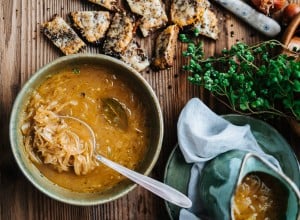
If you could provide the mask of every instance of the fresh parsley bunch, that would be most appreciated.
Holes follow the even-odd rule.
[[[279,41],[275,40],[266,41],[253,46],[248,45],[240,42],[234,45],[229,49],[224,49],[219,57],[204,58],[203,42],[196,43],[189,39],[185,34],[181,34],[179,38],[183,42],[187,43],[187,50],[183,52],[183,56],[188,58],[188,64],[182,68],[189,72],[188,80],[192,83],[204,87],[215,95],[220,96],[225,96],[233,110],[242,113],[277,115],[287,117],[291,117],[299,121],[300,119],[300,62],[293,56],[289,56],[282,53],[274,56],[272,51],[279,46],[284,47]]]

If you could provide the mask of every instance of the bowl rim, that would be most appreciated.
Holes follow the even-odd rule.
[[[49,68],[58,65],[63,62],[69,62],[80,59],[97,59],[106,61],[125,69],[136,77],[138,81],[142,83],[153,100],[154,105],[158,118],[158,126],[160,130],[158,134],[157,147],[153,156],[153,159],[142,174],[145,175],[149,175],[158,160],[162,147],[164,132],[164,125],[163,116],[159,101],[153,89],[143,76],[133,68],[118,59],[102,54],[75,54],[67,56],[59,57],[48,63],[40,68],[30,76],[19,91],[14,101],[10,115],[9,128],[10,147],[12,150],[13,155],[18,166],[27,179],[40,191],[51,198],[64,203],[72,205],[84,206],[97,205],[113,201],[124,196],[136,187],[137,183],[131,182],[122,190],[116,194],[106,199],[97,200],[81,199],[80,200],[61,197],[61,196],[48,190],[42,185],[38,184],[35,180],[35,178],[31,176],[29,170],[25,168],[25,165],[22,160],[21,156],[18,155],[18,145],[15,139],[19,135],[17,135],[15,123],[18,116],[19,108],[22,104],[23,98],[27,91],[31,90],[31,85],[43,74],[48,75],[44,73]],[[54,185],[65,190],[69,190],[55,184]]]

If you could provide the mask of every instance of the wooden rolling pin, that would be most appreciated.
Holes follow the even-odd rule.
[[[239,17],[244,21],[265,35],[269,37],[273,37],[279,34],[281,30],[281,28],[279,24],[273,19],[259,12],[246,3],[241,0],[213,0],[216,2],[233,13]]]

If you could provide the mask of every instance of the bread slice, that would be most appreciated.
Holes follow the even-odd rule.
[[[140,24],[139,27],[144,37],[147,37],[149,34],[162,27],[165,26],[168,21],[168,18],[165,11],[164,4],[160,1],[162,0],[127,0],[129,6],[132,12],[141,16]]]
[[[103,48],[105,54],[117,57],[120,57],[120,54],[124,52],[127,48],[129,44],[132,40],[135,34],[136,28],[136,23],[134,17],[129,15],[124,12],[122,13],[115,13],[110,26],[107,32],[106,37]]]
[[[88,1],[99,5],[111,11],[115,11],[118,10],[117,4],[117,0],[88,0]]]
[[[182,27],[194,24],[195,22],[201,18],[206,8],[210,7],[210,3],[206,0],[173,0],[171,7],[170,13],[171,21],[175,24],[182,28]]]
[[[105,36],[105,34],[109,27],[110,23],[110,13],[107,11],[76,11],[70,13],[70,16],[73,23],[73,25],[81,34],[86,40],[87,42],[92,43],[99,43]]]
[[[215,13],[209,9],[206,9],[204,12],[202,17],[193,25],[193,29],[197,29],[198,30],[197,33],[213,39],[216,40],[218,39],[219,31],[220,33],[218,26],[218,21],[217,17]]]
[[[82,40],[70,26],[65,22],[63,18],[57,15],[54,15],[52,19],[49,21],[42,24],[42,29],[41,29],[44,35],[51,40],[53,44],[59,48],[65,55],[74,54],[79,52],[86,47],[86,45]]]
[[[121,55],[121,60],[122,60],[130,66],[137,70],[139,72],[140,72],[146,69],[150,64],[149,60],[145,52],[140,46],[134,38],[130,43],[125,51]]]
[[[179,30],[178,26],[176,25],[172,25],[168,27],[157,37],[156,42],[155,52],[154,59],[152,63],[153,68],[159,70],[165,69],[173,66],[174,59],[177,41]]]
[[[206,0],[173,0],[171,7],[171,21],[176,24],[181,28],[186,27],[193,30],[198,29],[198,34],[206,36],[215,40],[218,38],[219,31],[218,24],[218,20],[216,15],[210,8],[210,3]]]

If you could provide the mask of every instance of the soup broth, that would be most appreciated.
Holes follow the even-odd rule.
[[[285,219],[285,214],[287,202],[287,194],[283,184],[276,180],[271,176],[267,174],[259,172],[251,173],[244,177],[240,185],[238,185],[235,193],[233,206],[234,220],[243,220],[247,219],[256,220],[278,220]]]
[[[91,163],[92,169],[87,166],[78,168],[77,175],[74,171],[74,167],[69,167],[56,169],[48,163],[57,158],[47,158],[40,149],[36,149],[33,147],[38,141],[35,135],[36,120],[39,109],[41,106],[57,115],[75,117],[83,121],[89,125],[95,133],[97,150],[100,154],[110,159],[131,169],[135,169],[142,160],[147,151],[149,140],[149,123],[147,115],[147,109],[140,99],[137,93],[126,82],[117,75],[97,66],[83,65],[78,71],[68,67],[64,70],[51,76],[34,91],[30,100],[24,113],[24,122],[21,129],[24,137],[24,143],[29,154],[30,159],[34,162],[43,175],[55,183],[61,186],[77,192],[86,192],[103,191],[112,187],[122,180],[124,177],[116,172],[97,161],[91,162],[89,156],[82,159]],[[120,128],[111,123],[107,118],[103,101],[108,98],[118,101],[126,114],[126,128]],[[64,123],[71,128],[66,130],[77,134],[80,139],[80,146],[88,148],[87,155],[93,154],[93,147],[91,144],[91,135],[86,127],[67,119],[63,119]],[[71,156],[69,159],[71,162],[77,159]],[[53,138],[53,132],[49,134]]]

